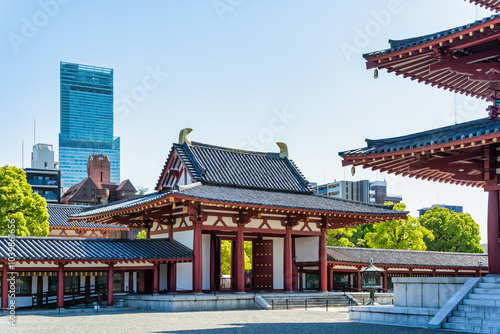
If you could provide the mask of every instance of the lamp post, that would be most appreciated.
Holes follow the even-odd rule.
[[[381,288],[381,274],[384,270],[377,267],[373,265],[373,257],[370,260],[370,265],[362,271],[363,276],[362,277],[362,288],[370,292],[370,301],[365,305],[374,305],[374,291]]]
[[[482,269],[483,261],[481,260],[478,261],[479,271],[479,277],[483,276],[482,275]]]

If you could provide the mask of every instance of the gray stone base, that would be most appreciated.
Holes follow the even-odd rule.
[[[392,306],[351,306],[349,309],[349,319],[356,322],[371,323],[416,327],[427,327],[427,324],[439,310],[439,308],[408,307]]]
[[[222,294],[218,295],[198,294],[183,294],[174,296],[170,295],[129,295],[124,300],[124,306],[144,310],[169,311],[199,311],[222,310],[249,309],[256,309],[256,305],[253,294]]]

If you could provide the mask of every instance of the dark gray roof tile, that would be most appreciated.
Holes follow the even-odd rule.
[[[193,257],[192,250],[178,242],[174,240],[166,239],[133,240],[121,239],[106,239],[96,238],[92,239],[72,238],[32,237],[15,237],[15,248],[16,260],[130,260],[153,259],[189,259]],[[9,238],[1,235],[0,240],[0,259],[8,259]]]

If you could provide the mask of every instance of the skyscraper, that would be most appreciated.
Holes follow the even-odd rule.
[[[103,154],[109,157],[111,164],[111,182],[120,183],[120,137],[113,137],[113,70],[108,68],[61,62],[60,67],[60,124],[59,147],[59,169],[61,170],[63,187],[68,188],[87,177],[87,161],[90,155]]]

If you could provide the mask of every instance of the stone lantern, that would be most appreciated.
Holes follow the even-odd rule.
[[[370,258],[370,265],[361,272],[363,273],[362,280],[362,288],[370,292],[370,301],[365,305],[374,305],[374,291],[381,289],[381,274],[384,270],[377,267],[373,265],[373,258]]]

